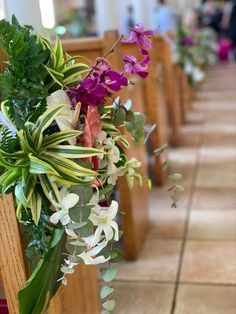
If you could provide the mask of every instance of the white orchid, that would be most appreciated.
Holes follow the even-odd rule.
[[[114,240],[117,241],[119,240],[119,236],[118,225],[114,220],[117,215],[118,209],[118,204],[116,201],[112,201],[110,206],[108,207],[102,207],[98,205],[93,208],[89,217],[90,221],[92,222],[94,226],[97,226],[95,233],[91,242],[92,247],[98,243],[99,243],[102,233],[104,233],[105,239],[108,243],[114,236]]]
[[[111,257],[106,258],[103,256],[97,256],[96,258],[96,255],[102,251],[102,249],[106,247],[108,243],[106,240],[98,244],[92,248],[87,250],[78,255],[78,257],[80,257],[86,265],[95,265],[107,262],[110,258]]]
[[[190,62],[186,62],[184,66],[184,72],[188,75],[192,75],[193,71],[194,71],[194,67],[193,66]]]
[[[56,121],[58,125],[61,130],[68,130],[72,129],[72,125],[73,113],[71,109],[70,110],[71,104],[69,98],[65,92],[61,89],[54,92],[49,96],[46,99],[48,108],[51,108],[56,105],[63,104],[67,105],[63,110],[60,116],[56,117]]]
[[[200,68],[196,67],[195,66],[193,73],[193,80],[196,82],[201,82],[204,78],[205,74],[204,73]]]
[[[120,152],[117,146],[116,145],[116,141],[111,137],[107,137],[107,133],[104,131],[100,131],[102,132],[99,132],[96,138],[96,147],[102,149],[106,150],[106,155],[101,155],[98,157],[102,160],[101,164],[101,168],[107,167],[107,175],[109,175],[109,172],[113,171],[114,165],[115,164],[119,162],[120,158]]]
[[[139,168],[141,165],[141,164],[136,158],[132,158],[127,162],[126,163],[124,167],[116,168],[112,168],[115,170],[112,172],[110,172],[108,180],[108,184],[110,184],[115,185],[118,178],[125,175],[132,176],[135,174],[135,168]]]
[[[60,130],[69,130],[74,129],[74,124],[76,119],[75,115],[78,115],[77,109],[76,111],[71,110],[71,105],[70,100],[66,93],[62,89],[56,91],[46,98],[47,103],[47,107],[50,108],[56,105],[62,104],[66,105],[61,112],[61,114],[55,118],[55,119]],[[71,145],[75,145],[76,143],[76,139],[71,139],[69,141]]]
[[[71,220],[70,221],[69,213],[69,209],[73,207],[77,204],[79,200],[79,196],[77,194],[73,193],[69,193],[66,188],[67,187],[63,187],[60,192],[60,193],[62,197],[62,201],[59,203],[58,203],[53,200],[51,200],[51,201],[53,205],[58,211],[57,211],[50,217],[50,221],[54,224],[57,224],[59,221],[65,226],[69,224]]]

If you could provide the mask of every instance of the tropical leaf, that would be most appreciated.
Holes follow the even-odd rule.
[[[51,154],[47,153],[42,156],[48,163],[52,164],[54,168],[59,170],[61,171],[68,172],[68,174],[72,174],[71,173],[75,174],[79,176],[94,176],[97,174],[96,171],[81,166],[76,163],[75,162],[60,156],[58,156],[55,154]]]
[[[44,138],[42,143],[42,147],[48,146],[46,148],[55,146],[61,143],[69,140],[82,134],[82,132],[77,130],[65,130],[57,132],[56,132],[45,137]]]
[[[43,139],[43,132],[55,119],[66,105],[62,104],[60,104],[55,106],[54,106],[46,111],[38,120],[36,123],[36,129],[33,133],[33,137],[37,146],[40,147]]]
[[[55,182],[52,181],[48,175],[38,175],[39,180],[44,193],[49,200],[51,201],[52,198],[57,202],[59,203],[61,200],[61,196],[57,186]]]
[[[36,189],[32,195],[32,197],[30,199],[30,205],[33,221],[34,221],[37,226],[40,218],[42,206],[42,198],[39,192]]]
[[[24,288],[19,291],[18,297],[20,306],[19,310],[20,314],[40,314],[44,312],[48,306],[51,299],[54,295],[58,289],[61,283],[57,281],[62,275],[60,270],[62,261],[62,256],[61,252],[64,245],[65,240],[64,233],[64,228],[62,229],[55,229],[52,236],[51,240],[49,244],[49,250],[47,254],[42,258],[40,260],[37,266],[32,274],[29,279],[28,279]]]
[[[70,145],[58,145],[56,146],[48,149],[49,154],[50,153],[55,153],[63,157],[76,159],[77,158],[86,158],[98,155],[99,154],[104,154],[104,151],[99,149],[93,148],[82,147]]]
[[[30,154],[29,153],[30,165],[30,170],[29,168],[30,173],[35,174],[48,174],[60,176],[58,173],[51,165],[44,161]]]

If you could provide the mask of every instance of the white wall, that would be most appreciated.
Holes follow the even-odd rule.
[[[35,29],[36,31],[41,32],[42,28],[41,17],[39,5],[39,0],[7,0],[5,1],[6,11],[6,18],[10,20],[12,15],[14,14],[17,18],[21,24],[27,24],[32,25]]]

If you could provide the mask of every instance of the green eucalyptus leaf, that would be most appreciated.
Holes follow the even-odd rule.
[[[69,209],[69,215],[72,221],[73,220],[75,222],[80,223],[82,218],[82,221],[85,221],[90,216],[91,210],[94,206],[92,205],[77,205],[74,207]]]
[[[107,286],[103,286],[100,291],[100,298],[103,299],[110,295],[110,294],[114,292],[114,288]]]
[[[169,175],[168,178],[173,181],[181,180],[182,178],[182,174],[178,173],[174,173],[176,174]]]
[[[115,308],[116,302],[115,304],[115,300],[108,300],[102,304],[103,308],[107,310],[107,311],[111,311]]]
[[[154,151],[154,155],[155,153],[158,157],[159,156],[165,151],[168,149],[168,144],[165,144],[163,145],[159,148]]]
[[[183,187],[180,185],[175,185],[174,190],[178,192],[184,192],[184,187]]]
[[[116,277],[117,273],[117,269],[116,267],[113,267],[109,268],[101,268],[100,272],[101,270],[102,279],[106,282],[110,282]]]

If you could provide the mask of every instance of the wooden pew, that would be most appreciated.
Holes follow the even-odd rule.
[[[157,56],[158,60],[164,65],[164,77],[167,100],[169,118],[171,129],[171,142],[173,146],[177,146],[180,144],[181,136],[181,112],[179,91],[177,81],[177,77],[176,68],[173,64],[172,59],[172,50],[170,45],[167,40],[162,37],[157,37],[156,39],[157,43],[156,47],[157,51]]]
[[[28,276],[27,267],[24,258],[21,237],[16,219],[13,198],[11,194],[0,197],[0,266],[2,279],[8,305],[9,313],[14,314],[19,314],[17,294],[24,285]],[[68,276],[68,286],[61,286],[61,287],[55,297],[52,301],[50,306],[46,313],[49,314],[61,314],[65,313],[76,314],[98,314],[99,310],[98,287],[96,277],[96,267],[82,265],[77,268],[75,274]]]
[[[122,223],[124,232],[123,237],[125,248],[125,255],[127,259],[136,259],[138,256],[147,231],[148,223],[148,189],[145,179],[142,189],[135,184],[133,190],[129,190],[125,181],[122,178],[119,182],[119,201],[121,210],[125,212],[125,214],[122,219]],[[62,43],[63,49],[72,55],[82,55],[90,59],[94,65],[96,58],[104,56],[110,49],[119,37],[118,33],[115,31],[109,31],[104,34],[104,38],[90,38],[86,39],[64,40]],[[132,78],[131,79],[135,80],[135,85],[127,88],[118,94],[125,100],[128,99],[132,99],[134,105],[133,109],[144,112],[144,106],[143,83],[142,79]],[[133,144],[131,148],[126,151],[128,158],[136,157],[141,161],[142,165],[139,172],[144,176],[144,180],[147,176],[147,158],[144,144],[137,148]],[[108,58],[114,69],[121,69],[121,56],[118,46],[115,50]]]
[[[17,293],[25,285],[26,279],[29,277],[27,264],[24,258],[24,249],[22,243],[22,235],[20,234],[16,218],[14,204],[12,195],[11,194],[5,195],[0,198],[0,280],[0,284],[2,283],[5,291],[9,313],[12,314],[19,314]],[[100,314],[100,307],[96,268],[95,266],[87,266],[82,264],[76,268],[75,274],[68,276],[68,286],[62,286],[52,301],[47,313],[48,314],[61,314],[65,313],[76,314]],[[0,47],[0,73],[4,68],[3,60],[4,62],[6,59],[6,54]]]
[[[191,100],[190,93],[190,88],[187,77],[183,70],[180,66],[176,66],[176,71],[178,80],[177,80],[179,92],[180,94],[181,115],[181,119],[182,123],[186,123],[187,113],[190,107]]]

